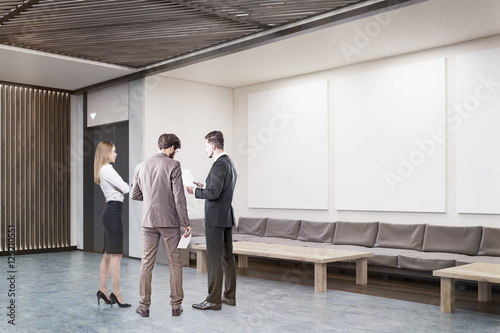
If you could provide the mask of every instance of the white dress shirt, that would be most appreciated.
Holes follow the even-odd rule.
[[[124,182],[120,175],[117,173],[111,164],[107,164],[102,167],[100,171],[100,186],[106,199],[106,202],[111,201],[117,201],[124,202],[124,194],[128,193],[130,189],[128,184]],[[116,188],[120,189],[121,193],[115,189]]]
[[[227,155],[227,153],[223,152],[214,157],[214,164],[218,158],[222,156]]]

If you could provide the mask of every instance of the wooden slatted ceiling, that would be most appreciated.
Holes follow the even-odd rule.
[[[2,17],[7,14],[9,13],[17,7],[22,5],[25,2],[22,0],[3,0],[5,1],[0,1],[0,17]]]
[[[230,40],[242,37],[276,26],[335,9],[361,0],[221,0],[210,1],[206,0],[62,0],[41,0],[37,1],[0,1],[0,13],[5,19],[0,18],[0,43],[15,46],[137,68],[152,64]],[[21,12],[12,14],[16,8]]]

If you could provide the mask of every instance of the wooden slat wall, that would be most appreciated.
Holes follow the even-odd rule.
[[[1,226],[0,252],[8,251],[8,226],[15,226],[16,242],[16,251],[28,250],[32,251],[70,247],[70,167],[70,126],[69,122],[70,96],[66,93],[0,84],[0,126],[1,160],[0,168]]]

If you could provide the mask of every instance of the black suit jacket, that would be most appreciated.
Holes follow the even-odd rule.
[[[205,225],[211,227],[232,227],[234,224],[234,214],[232,206],[233,195],[237,177],[237,174],[232,161],[227,155],[223,155],[214,162],[210,171],[206,179],[206,184],[204,189],[196,188],[195,193],[195,198],[205,199]]]

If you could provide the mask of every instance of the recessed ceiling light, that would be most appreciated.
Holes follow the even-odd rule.
[[[90,115],[91,119],[94,119],[96,115],[96,113],[91,113]]]

